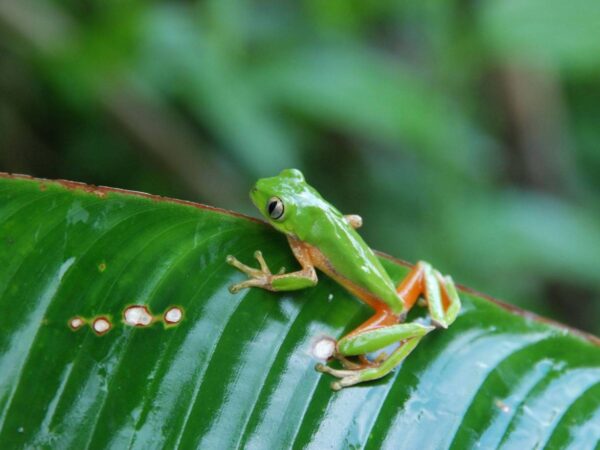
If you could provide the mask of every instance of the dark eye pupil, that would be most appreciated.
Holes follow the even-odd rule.
[[[277,201],[275,200],[276,201],[271,201],[268,206],[268,211],[270,215],[272,214],[275,209],[277,205]]]

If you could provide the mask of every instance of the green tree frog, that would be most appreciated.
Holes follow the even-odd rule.
[[[375,312],[372,317],[336,342],[329,357],[339,360],[345,369],[335,369],[323,364],[316,364],[316,370],[327,373],[338,379],[331,384],[334,390],[383,377],[396,367],[417,345],[424,336],[435,328],[447,328],[455,319],[462,306],[454,284],[450,276],[443,276],[426,262],[418,262],[399,285],[395,285],[375,254],[355,230],[363,223],[358,215],[343,215],[307,183],[299,169],[286,169],[277,176],[258,180],[249,193],[253,203],[273,227],[286,235],[292,252],[302,267],[299,271],[272,274],[260,251],[254,252],[260,268],[256,269],[243,264],[230,254],[226,261],[250,277],[230,287],[232,294],[244,288],[256,287],[272,291],[288,291],[302,289],[316,285],[318,280],[315,268],[328,275],[354,295],[372,307]],[[423,323],[404,323],[408,312],[421,296],[429,311],[430,320]],[[366,355],[383,349],[395,343],[400,343],[389,355],[382,353],[374,360],[369,360]]]

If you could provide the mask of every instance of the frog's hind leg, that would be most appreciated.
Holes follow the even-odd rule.
[[[387,305],[382,302],[374,303],[373,299],[369,299],[370,304],[375,306],[375,314],[356,328],[339,340],[336,345],[336,350],[333,356],[336,359],[347,369],[351,369],[355,370],[378,365],[378,362],[371,362],[362,354],[358,354],[359,362],[352,361],[339,351],[339,343],[346,341],[360,334],[370,331],[390,326],[398,323],[398,319]]]
[[[345,386],[382,377],[388,373],[407,356],[418,343],[423,336],[435,328],[417,323],[406,323],[386,326],[353,332],[338,341],[336,347],[337,358],[343,362],[347,357],[358,356],[366,359],[363,355],[383,349],[394,343],[400,343],[399,347],[389,356],[382,357],[375,363],[364,362],[359,366],[344,364],[345,368],[350,370],[336,370],[322,364],[317,364],[316,370],[342,378],[350,377],[344,383],[354,380],[351,384],[337,384],[331,385],[335,390]]]
[[[400,317],[393,314],[386,305],[371,302],[376,308],[375,315],[337,342],[335,356],[342,362],[347,370],[338,370],[319,364],[315,367],[319,371],[327,373],[340,378],[332,384],[332,388],[336,390],[359,383],[380,378],[386,375],[402,362],[419,343],[424,336],[436,327],[447,328],[455,319],[460,308],[460,300],[451,277],[444,277],[425,262],[419,262],[399,285],[397,291],[404,302],[405,308]],[[400,323],[421,296],[425,298],[431,318],[432,326],[428,326],[417,323]],[[380,350],[396,342],[400,344],[389,356],[381,355],[375,363],[367,361],[365,355]],[[350,357],[359,356],[361,364],[344,364]]]
[[[446,328],[455,320],[461,305],[459,297],[454,284],[451,278],[442,276],[438,271],[433,269],[430,264],[420,261],[413,268],[400,284],[398,285],[397,290],[398,295],[403,299],[404,305],[404,309],[401,318],[403,320],[408,312],[414,305],[421,295],[425,296],[426,302],[433,324],[439,327]]]
[[[387,358],[379,365],[375,367],[368,367],[358,370],[336,370],[322,364],[317,364],[316,370],[327,373],[339,378],[339,379],[331,383],[331,388],[336,391],[352,385],[381,378],[389,373],[407,357],[418,344],[422,338],[422,337],[414,337],[406,340]]]

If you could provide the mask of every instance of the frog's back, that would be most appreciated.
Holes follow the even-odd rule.
[[[357,287],[388,305],[395,311],[400,311],[403,305],[396,292],[393,282],[372,250],[352,227],[348,224],[343,216],[332,206],[328,204],[326,208],[321,209],[321,214],[315,214],[313,223],[304,236],[298,236],[302,241],[308,244],[320,254],[321,258],[314,258],[313,262],[318,268],[334,278],[348,289],[355,292]]]

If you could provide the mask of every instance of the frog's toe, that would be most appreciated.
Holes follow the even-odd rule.
[[[341,390],[343,386],[341,384],[339,381],[334,381],[330,383],[330,386],[333,391],[337,391]]]
[[[355,385],[361,382],[362,381],[360,377],[356,375],[354,375],[345,377],[331,383],[331,387],[334,391],[338,391],[345,387],[347,387]]]
[[[238,260],[237,258],[232,255],[227,255],[226,259],[226,263],[234,267],[243,272],[245,272],[250,268]]]
[[[229,290],[232,294],[236,294],[243,289],[245,289],[254,286],[258,286],[257,280],[255,278],[251,278],[251,279],[244,281],[240,283],[233,284],[229,286]]]
[[[271,272],[260,250],[255,250],[254,255],[255,259],[258,261],[261,269],[261,272],[267,275],[271,275]]]
[[[250,267],[244,264],[232,255],[228,255],[225,262],[234,267],[249,276],[253,278],[257,278],[261,277],[265,275],[263,271]]]
[[[356,373],[356,371],[352,370],[344,370],[334,369],[324,364],[320,363],[315,366],[315,370],[316,370],[323,373],[327,373],[336,377],[341,378],[346,377],[352,375]]]
[[[229,286],[228,289],[231,294],[235,294],[239,292],[239,291],[244,288],[238,285],[241,283],[237,283]]]

